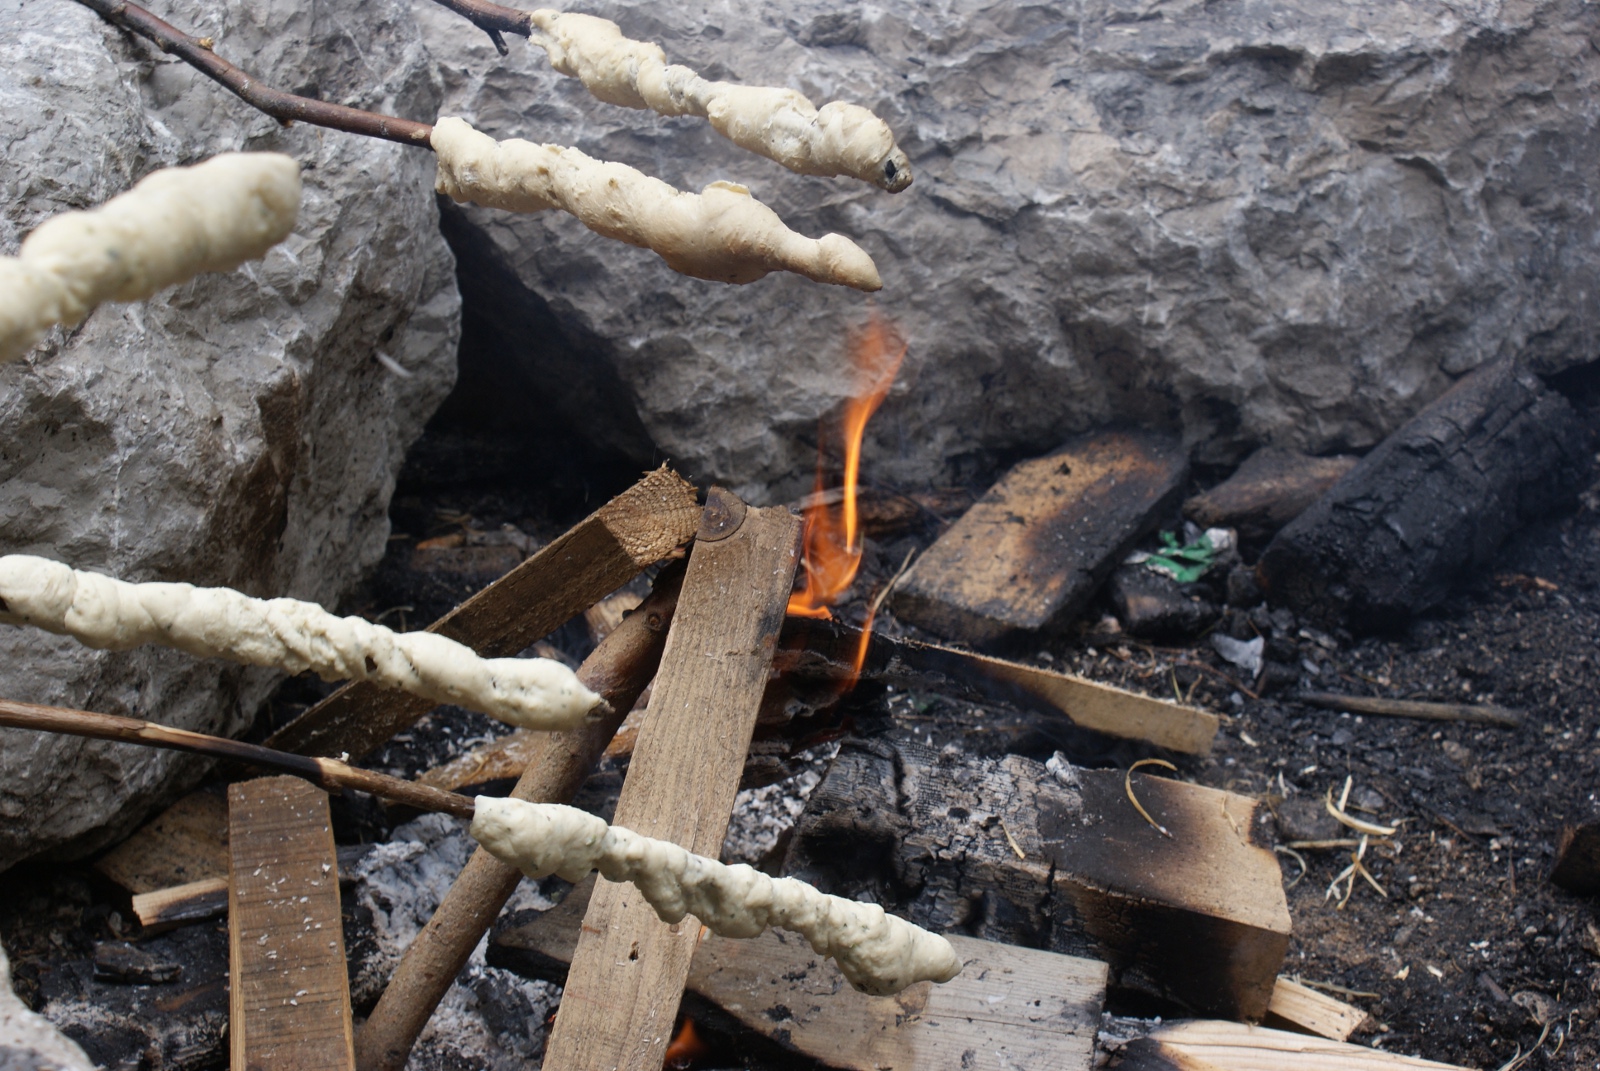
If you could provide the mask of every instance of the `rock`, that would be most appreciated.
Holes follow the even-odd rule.
[[[4,0],[0,104],[9,119],[9,148],[0,161],[0,252],[10,253],[39,222],[61,210],[91,206],[127,188],[150,170],[240,148],[288,152],[302,163],[305,193],[296,233],[262,261],[172,289],[144,304],[103,306],[72,332],[54,331],[35,353],[0,370],[0,553],[33,552],[134,581],[187,581],[334,604],[385,551],[388,501],[402,456],[452,382],[459,305],[450,256],[439,235],[427,152],[302,125],[282,129],[188,67],[106,26],[80,5]],[[359,0],[334,17],[288,2],[206,4],[176,0],[160,12],[177,25],[215,36],[218,50],[274,85],[405,114],[432,116],[440,93],[405,4],[392,0]],[[0,734],[0,869],[45,850],[81,854],[106,844],[198,776],[199,763],[171,753],[7,730]],[[10,627],[0,630],[0,696],[143,717],[197,731],[231,734],[245,728],[278,677],[168,651],[90,652],[68,640]],[[410,373],[391,372],[378,353]]]
[[[1319,458],[1271,447],[1255,451],[1226,481],[1184,502],[1184,515],[1201,527],[1229,527],[1237,529],[1243,541],[1264,542],[1307,508],[1359,461],[1347,455]]]
[[[9,964],[4,948],[0,946],[0,1068],[4,1071],[92,1071],[94,1066],[79,1046],[64,1036],[45,1018],[29,1010],[13,991]]]
[[[1392,629],[1441,601],[1460,577],[1487,567],[1503,540],[1523,524],[1573,502],[1589,468],[1584,427],[1572,405],[1516,362],[1506,361],[1475,371],[1371,452],[1316,503],[1276,536],[1258,563],[1258,577],[1269,598],[1320,624],[1370,631]]]
[[[911,342],[903,378],[870,429],[865,469],[877,483],[987,479],[1006,464],[1115,417],[1179,429],[1204,463],[1230,464],[1263,441],[1316,454],[1369,448],[1465,372],[1498,355],[1524,353],[1543,371],[1587,358],[1600,325],[1593,204],[1600,189],[1600,57],[1588,48],[1600,11],[1581,0],[1535,0],[1512,7],[1415,0],[1355,10],[1316,2],[1031,4],[954,0],[912,7],[797,1],[778,7],[602,0],[584,7],[712,76],[795,87],[818,100],[853,100],[883,115],[912,159],[916,182],[900,196],[848,181],[799,177],[734,148],[700,121],[605,106],[551,70],[541,50],[516,40],[503,61],[483,33],[428,0],[414,4],[447,85],[445,113],[463,115],[493,135],[574,144],[692,190],[718,178],[743,182],[800,232],[843,232],[874,255],[886,285],[875,301]],[[736,288],[678,277],[650,253],[603,240],[556,212],[522,217],[470,207],[464,213],[565,326],[586,338],[631,391],[648,434],[687,473],[765,500],[799,496],[811,481],[814,426],[848,390],[844,330],[865,316],[868,298],[784,275]]]
[[[1147,639],[1189,638],[1197,635],[1218,618],[1220,611],[1215,605],[1195,594],[1193,585],[1185,585],[1164,574],[1155,572],[1142,564],[1123,564],[1113,574],[1108,588],[1112,604],[1125,632],[1135,637]]]

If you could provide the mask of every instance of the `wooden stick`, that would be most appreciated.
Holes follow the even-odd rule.
[[[651,696],[652,715],[643,730],[617,808],[615,821],[645,835],[672,840],[690,851],[715,857],[720,852],[798,561],[799,520],[783,508],[749,509],[732,494],[714,488],[688,568],[679,608]],[[633,887],[601,880],[590,906],[546,1051],[544,1071],[604,1068],[620,1071],[659,1071],[701,927],[691,919],[668,927]]]
[[[143,927],[213,918],[226,913],[228,905],[228,880],[224,878],[206,878],[195,882],[134,895],[132,899],[132,910]]]
[[[230,993],[229,1038],[232,1069],[272,1068],[287,1071],[349,1071],[354,1068],[352,1015],[343,939],[336,856],[326,793],[291,777],[272,777],[230,786],[229,969]]]
[[[1340,695],[1331,693],[1301,692],[1295,697],[1298,702],[1324,709],[1374,715],[1448,721],[1463,721],[1518,729],[1522,724],[1522,715],[1517,711],[1495,705],[1465,704]]]
[[[517,567],[429,626],[429,630],[466,644],[489,658],[516,654],[619,587],[693,536],[701,517],[694,489],[663,465]],[[272,747],[305,754],[350,755],[360,759],[434,708],[431,701],[357,682],[347,684],[271,736],[267,742]]]
[[[1325,1037],[1337,1041],[1344,1041],[1368,1019],[1366,1012],[1334,997],[1280,975],[1273,990],[1264,1025],[1275,1028],[1284,1028]]]
[[[513,33],[526,38],[531,36],[532,26],[530,13],[482,0],[435,0],[442,6],[464,17],[489,35],[500,55],[504,56],[510,53],[501,32]]]
[[[521,873],[478,847],[424,929],[406,952],[373,1011],[356,1038],[357,1066],[364,1071],[403,1069],[416,1038],[521,879]],[[678,600],[684,569],[676,564],[659,576],[652,594],[603,641],[578,671],[580,681],[607,699],[611,712],[596,722],[559,734],[544,734],[511,795],[519,799],[548,803],[568,803],[657,669]]]
[[[304,97],[274,89],[212,52],[212,38],[196,38],[174,27],[143,8],[123,0],[77,0],[113,24],[151,41],[165,53],[175,55],[255,108],[287,125],[296,121],[430,149],[432,125],[375,113]]]
[[[475,808],[472,798],[351,766],[335,759],[295,755],[259,745],[187,731],[130,718],[0,699],[0,726],[54,732],[187,752],[268,768],[306,780],[326,790],[356,789],[427,811],[449,813],[469,820]]]

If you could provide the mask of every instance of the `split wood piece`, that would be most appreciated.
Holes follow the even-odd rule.
[[[1552,883],[1572,893],[1589,896],[1600,894],[1600,806],[1594,802],[1595,797],[1591,794],[1583,820],[1570,822],[1564,825],[1558,838],[1555,864],[1550,877]]]
[[[1268,597],[1327,627],[1386,630],[1442,601],[1459,577],[1487,569],[1501,542],[1520,526],[1571,501],[1590,466],[1581,419],[1565,399],[1511,359],[1472,372],[1381,443],[1310,508],[1282,530],[1263,553],[1256,574]]]
[[[1358,1045],[1237,1023],[1199,1020],[1174,1022],[1125,1045],[1117,1071],[1465,1071],[1457,1066],[1382,1051]]]
[[[1084,1071],[1093,1066],[1095,1034],[1104,1000],[1106,967],[1095,961],[956,936],[948,937],[965,966],[954,981],[936,986],[924,981],[893,997],[870,997],[850,989],[837,969],[792,936],[770,931],[752,940],[735,940],[710,934],[695,950],[687,979],[686,1010],[695,1021],[764,1038],[775,1049],[847,1071],[944,1071],[948,1069]],[[564,984],[593,884],[588,878],[551,911],[518,913],[497,926],[488,949],[489,964],[557,984]]]
[[[398,1071],[404,1067],[417,1037],[520,881],[521,873],[478,847],[427,924],[408,949],[356,1039],[357,1064],[364,1071]],[[572,799],[627,712],[657,672],[680,594],[685,569],[676,563],[659,576],[652,592],[630,617],[623,618],[577,671],[580,681],[606,699],[610,711],[597,721],[559,734],[539,734],[529,741],[511,797],[542,803],[567,803]]]
[[[228,878],[222,877],[205,879],[173,887],[143,892],[132,897],[132,910],[142,926],[147,928],[218,917],[227,913],[229,887]]]
[[[1051,716],[1063,716],[1077,727],[1129,739],[1143,740],[1182,753],[1208,755],[1218,728],[1218,717],[1208,712],[1055,671],[942,646],[873,635],[861,679],[982,702],[998,701]],[[837,622],[790,618],[785,624],[777,664],[785,675],[848,680],[860,632]]]
[[[423,810],[446,813],[470,819],[473,814],[473,799],[349,765],[337,759],[303,756],[222,737],[216,737],[124,717],[0,700],[0,726],[74,735],[186,752],[262,767],[301,778],[327,790],[356,789]]]
[[[1308,1033],[1343,1042],[1368,1019],[1367,1013],[1328,994],[1281,976],[1275,985],[1264,1024],[1270,1027]]]
[[[264,1068],[287,1071],[343,1071],[354,1068],[353,1033],[334,845],[326,793],[293,777],[271,777],[230,786],[229,934],[230,938],[230,1066],[237,1071]]]
[[[203,789],[184,796],[94,863],[94,869],[133,894],[148,894],[199,881],[225,879],[228,867],[226,794],[219,790]]]
[[[1282,448],[1268,447],[1253,452],[1226,481],[1184,502],[1183,514],[1202,528],[1235,528],[1243,541],[1257,542],[1267,540],[1311,505],[1359,461],[1353,456],[1312,457]]]
[[[1078,769],[1056,760],[1049,767],[1018,755],[994,759],[948,755],[905,740],[847,740],[796,825],[784,871],[831,892],[868,898],[926,928],[1108,960],[1113,985],[1167,999],[1205,1014],[1257,1020],[1265,1016],[1290,937],[1290,920],[1276,856],[1258,841],[1258,802],[1252,798],[1136,772],[1130,781],[1140,803],[1171,835],[1165,836],[1140,814],[1125,794],[1123,771]]]
[[[512,656],[613,591],[693,536],[700,514],[693,488],[665,466],[651,473],[512,571],[430,625],[428,630],[468,645],[485,657]],[[428,700],[358,682],[345,685],[269,738],[268,746],[307,754],[364,756],[436,706]]]
[[[946,638],[982,646],[1012,645],[1028,640],[1036,631],[1064,626],[1077,616],[1112,569],[1133,549],[1135,543],[1176,506],[1188,473],[1187,456],[1177,438],[1141,431],[1098,432],[1073,440],[1052,454],[1016,465],[919,558],[896,588],[892,604],[897,617]]]
[[[1518,729],[1522,724],[1522,715],[1518,711],[1494,705],[1450,703],[1339,695],[1328,693],[1302,692],[1295,697],[1298,702],[1324,709],[1364,714],[1447,721],[1462,721]]]
[[[644,725],[613,821],[646,836],[671,840],[690,851],[715,857],[720,853],[799,557],[800,521],[783,508],[749,509],[735,495],[714,488],[691,556],[679,605],[652,693],[653,716]],[[599,1067],[624,1071],[660,1071],[700,927],[691,918],[668,927],[634,888],[601,880],[587,913],[568,982],[548,1042],[544,1071]]]

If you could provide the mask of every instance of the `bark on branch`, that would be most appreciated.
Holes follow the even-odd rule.
[[[488,34],[500,55],[508,55],[509,51],[501,32],[513,33],[523,37],[530,37],[532,32],[531,13],[483,0],[435,0],[441,5],[465,18]]]
[[[77,0],[113,24],[150,41],[163,51],[183,60],[254,107],[286,125],[295,121],[430,149],[431,125],[298,96],[269,87],[212,51],[210,38],[195,38],[136,5],[118,0]],[[474,0],[453,0],[457,3],[468,3]]]

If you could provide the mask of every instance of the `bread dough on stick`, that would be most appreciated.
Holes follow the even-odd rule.
[[[364,680],[475,710],[519,727],[555,731],[576,726],[601,700],[565,666],[549,659],[482,659],[464,645],[432,632],[397,633],[357,617],[338,617],[311,603],[282,598],[262,601],[226,588],[199,588],[183,583],[128,583],[38,557],[11,554],[0,558],[0,622],[29,625],[72,636],[91,648],[118,650],[153,642],[205,657],[215,657],[297,673],[312,670],[325,680]]]
[[[698,278],[734,283],[752,282],[775,270],[788,270],[815,280],[875,292],[883,285],[871,258],[851,240],[835,233],[814,241],[788,229],[774,212],[754,199],[745,187],[725,182],[712,183],[699,194],[686,193],[623,164],[596,160],[574,148],[536,144],[518,138],[499,142],[458,118],[446,117],[436,122],[430,142],[438,157],[437,190],[457,200],[526,214],[556,208],[567,212],[601,235],[655,251],[676,271]]]
[[[204,272],[230,270],[247,260],[258,258],[293,230],[302,192],[298,165],[289,156],[273,153],[228,153],[191,167],[170,168],[152,173],[127,192],[93,210],[64,213],[45,221],[24,241],[16,258],[0,258],[0,362],[24,355],[52,324],[75,325],[102,301],[135,301]]]
[[[827,103],[819,110],[808,98],[790,89],[754,87],[704,79],[687,67],[667,64],[660,46],[626,38],[616,23],[594,16],[541,9],[529,13],[536,43],[545,48],[556,71],[579,79],[596,98],[616,105],[653,111],[665,116],[692,115],[708,119],[717,131],[744,149],[773,160],[794,172],[810,175],[856,177],[893,193],[906,189],[913,180],[908,158],[898,147],[886,123],[864,107],[840,102]]]
[[[873,995],[888,996],[924,979],[944,983],[957,975],[963,966],[948,941],[884,911],[880,906],[828,895],[797,879],[770,877],[744,864],[730,866],[692,853],[673,843],[642,836],[575,808],[478,795],[470,834],[492,854],[535,879],[555,874],[574,884],[595,868],[608,880],[633,883],[665,923],[675,923],[691,913],[716,934],[738,938],[756,937],[769,926],[800,933],[820,956],[832,956],[853,988]]]

